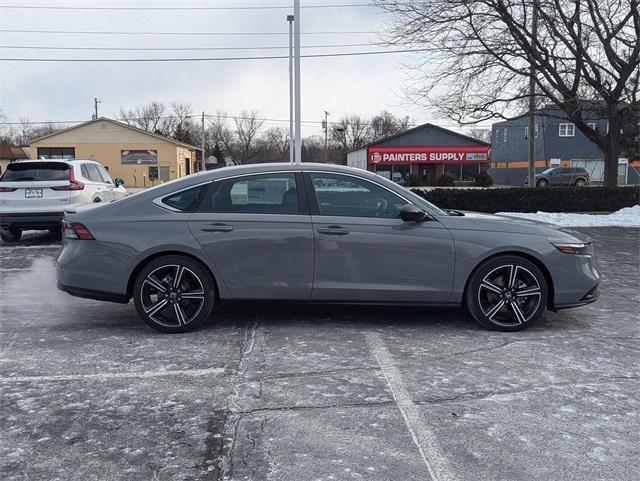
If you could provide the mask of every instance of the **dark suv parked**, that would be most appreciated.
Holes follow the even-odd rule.
[[[536,187],[546,187],[550,185],[577,186],[586,186],[590,184],[591,180],[590,174],[585,168],[579,167],[557,167],[548,169],[535,176]],[[528,186],[528,178],[525,178],[524,184]]]

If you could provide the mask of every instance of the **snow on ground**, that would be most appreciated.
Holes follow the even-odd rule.
[[[529,213],[507,212],[496,213],[496,215],[516,217],[534,220],[569,227],[591,227],[610,226],[633,227],[640,227],[640,205],[636,205],[632,207],[628,207],[607,215],[578,214],[572,213],[551,213],[543,212]]]

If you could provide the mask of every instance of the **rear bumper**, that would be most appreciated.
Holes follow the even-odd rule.
[[[59,227],[64,213],[62,212],[45,212],[43,213],[29,212],[23,213],[0,213],[0,228],[5,229],[18,229],[25,230],[29,229],[38,230],[44,230]]]
[[[120,294],[104,292],[105,291],[98,291],[65,285],[58,281],[57,286],[59,290],[66,292],[72,296],[96,300],[126,304],[129,301],[128,296]]]

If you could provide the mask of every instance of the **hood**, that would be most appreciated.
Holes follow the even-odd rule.
[[[456,216],[438,217],[438,220],[446,227],[450,229],[481,230],[479,231],[503,232],[545,236],[553,239],[572,242],[586,242],[591,240],[588,237],[576,231],[553,224],[528,219],[468,211],[459,211],[463,216]]]

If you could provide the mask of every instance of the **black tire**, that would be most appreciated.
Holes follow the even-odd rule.
[[[465,296],[465,305],[473,318],[483,326],[491,330],[506,331],[519,331],[534,323],[542,314],[546,308],[548,297],[548,285],[542,272],[534,263],[522,257],[511,255],[506,255],[493,258],[480,265],[474,272],[468,281]]]
[[[583,187],[587,185],[587,183],[586,179],[580,178],[578,179],[576,179],[575,184],[576,187]]]
[[[20,241],[22,234],[22,230],[18,229],[2,229],[0,232],[0,237],[4,242],[11,243]]]
[[[537,181],[537,187],[539,187],[543,188],[548,186],[548,181],[544,179],[541,179]]]
[[[192,330],[200,326],[210,315],[216,302],[216,292],[214,280],[207,270],[198,262],[184,256],[176,255],[171,255],[155,259],[142,268],[135,281],[133,292],[135,307],[140,317],[150,326],[159,331],[166,333],[180,333]],[[176,284],[176,278],[179,272],[182,272],[180,284]],[[188,294],[189,298],[182,297]]]

